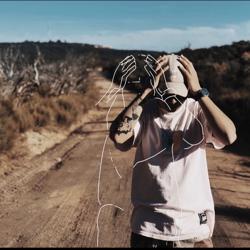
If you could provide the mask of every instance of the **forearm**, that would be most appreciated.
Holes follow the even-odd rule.
[[[222,141],[225,145],[233,143],[236,139],[236,130],[234,124],[216,105],[208,96],[203,96],[199,101],[208,122],[212,130],[212,134],[217,138]],[[201,88],[198,77],[197,73],[192,63],[189,59],[182,55],[177,59],[183,64],[180,68],[186,78],[187,84],[191,95],[195,95]]]
[[[126,109],[126,111],[123,116],[123,118],[122,120],[126,119],[127,116],[129,119],[133,119],[135,121],[139,119],[139,117],[136,111],[139,106],[142,102],[148,95],[151,91],[151,89],[146,89],[141,95],[137,95],[135,99],[130,103]]]
[[[133,130],[137,121],[138,121],[142,112],[142,108],[140,105],[142,102],[148,95],[151,91],[150,89],[146,89],[143,93],[142,95],[138,95],[130,104],[126,109],[124,113],[121,118],[118,122],[118,126],[113,133],[114,133],[114,139],[116,143],[120,143],[121,144],[125,142],[133,136]]]
[[[236,129],[234,124],[230,118],[221,111],[218,107],[208,96],[203,96],[199,101],[200,104],[207,120],[212,131],[212,134],[226,145],[232,144],[236,139],[237,138],[236,133]]]

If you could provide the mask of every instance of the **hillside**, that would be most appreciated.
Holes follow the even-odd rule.
[[[89,73],[93,71],[102,71],[102,74],[110,78],[119,62],[126,56],[130,54],[137,55],[142,53],[146,54],[150,54],[156,57],[164,52],[136,51],[117,50],[98,47],[86,44],[76,44],[64,43],[59,41],[43,43],[35,42],[11,43],[0,43],[0,86],[1,100],[0,114],[8,116],[15,113],[16,108],[25,105],[39,101],[42,102],[43,98],[57,98],[61,96],[70,99],[71,94],[88,96],[88,92],[91,88],[91,79],[89,79]],[[200,82],[210,90],[212,97],[219,106],[233,119],[236,124],[239,136],[238,140],[234,145],[229,148],[242,154],[249,154],[247,146],[250,136],[247,130],[250,126],[250,41],[241,41],[232,44],[218,47],[217,46],[206,49],[198,49],[194,50],[187,48],[175,53],[182,53],[188,57],[193,63],[198,72]],[[129,89],[137,91],[146,86],[146,85],[137,84]],[[2,121],[0,124],[0,138],[5,125]],[[38,110],[39,116],[43,116],[47,111]],[[34,126],[40,126],[42,122],[36,121]]]

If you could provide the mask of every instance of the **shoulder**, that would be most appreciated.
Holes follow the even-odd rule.
[[[200,105],[198,101],[196,101],[192,98],[187,98],[186,101],[186,105],[187,109],[191,112],[196,116],[200,115],[199,114],[202,110]]]
[[[196,106],[198,102],[196,101],[192,98],[188,98],[187,97],[186,102],[189,108],[190,107],[195,107],[195,104]]]
[[[153,98],[149,100],[143,105],[143,113],[147,114],[148,115],[153,115],[157,113],[159,102],[160,101],[154,98]]]

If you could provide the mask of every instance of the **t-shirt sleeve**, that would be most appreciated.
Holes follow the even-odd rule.
[[[198,107],[198,117],[197,117],[200,121],[203,127],[203,131],[206,143],[211,143],[215,149],[221,149],[226,146],[225,145],[225,144],[215,137],[212,133],[212,131],[207,120],[203,111],[201,107],[197,101]]]
[[[148,121],[151,119],[152,113],[153,112],[152,109],[153,109],[155,105],[154,100],[149,100],[143,107],[143,109],[141,114],[135,125],[133,132],[134,132],[133,147],[136,147],[141,143],[142,139],[142,135],[145,131],[147,122]]]
[[[133,146],[136,147],[141,143],[146,132],[149,128],[149,121],[152,121],[158,109],[158,105],[156,100],[154,99],[152,99],[143,105],[143,109],[139,119],[138,120],[135,125],[134,130],[134,137]]]
[[[139,144],[141,140],[142,126],[143,121],[142,117],[143,113],[140,118],[141,119],[138,119],[133,130],[134,134],[133,143],[133,147],[135,147]]]

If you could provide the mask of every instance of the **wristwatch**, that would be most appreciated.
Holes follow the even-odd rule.
[[[205,88],[201,88],[201,89],[194,93],[193,98],[197,101],[199,101],[202,97],[207,96],[209,96],[209,91]]]

